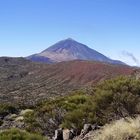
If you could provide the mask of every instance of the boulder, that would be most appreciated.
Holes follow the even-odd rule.
[[[94,124],[91,126],[93,131],[101,128],[101,127],[96,124]]]
[[[63,140],[69,140],[70,134],[70,130],[68,129],[64,129],[63,132]]]
[[[86,134],[90,131],[92,130],[92,125],[90,124],[85,124],[83,128],[84,133],[86,133]]]
[[[75,136],[73,128],[72,130],[66,129],[64,129],[63,132],[63,140],[72,140],[74,137]]]
[[[83,138],[88,132],[92,130],[92,125],[90,124],[84,124],[84,126],[82,130],[81,131],[80,138]]]
[[[63,140],[63,130],[61,129],[57,129],[59,130],[55,130],[55,133],[54,140]]]

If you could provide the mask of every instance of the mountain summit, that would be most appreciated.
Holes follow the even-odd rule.
[[[120,61],[114,60],[113,60],[94,50],[85,45],[74,40],[70,38],[60,41],[53,45],[48,48],[40,53],[29,56],[28,59],[33,60],[31,61],[46,62],[50,63],[57,62],[67,61],[76,60],[85,60],[105,62],[115,64],[125,64]]]

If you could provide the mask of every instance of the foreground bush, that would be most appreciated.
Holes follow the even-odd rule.
[[[9,129],[11,130],[7,130],[0,133],[0,140],[47,140],[47,139],[42,137],[42,136],[35,134],[31,134],[27,132],[21,130],[15,129]]]
[[[103,129],[98,131],[98,133],[97,131],[95,135],[95,132],[89,136],[89,140],[140,140],[140,117],[135,118],[137,119],[125,119],[127,120],[123,119],[119,120],[111,124],[105,125]]]

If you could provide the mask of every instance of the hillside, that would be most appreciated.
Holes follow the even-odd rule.
[[[53,63],[66,61],[77,60],[85,60],[96,61],[109,63],[114,64],[123,64],[124,66],[124,63],[120,61],[114,60],[113,60],[91,48],[70,38],[60,41],[53,45],[48,48],[40,53],[32,55],[26,58],[36,62],[42,62]]]
[[[89,124],[102,126],[113,120],[121,119],[122,117],[135,116],[135,114],[139,114],[139,103],[140,99],[139,97],[140,87],[139,80],[135,80],[135,76],[139,76],[139,68],[131,67],[124,65],[115,65],[93,61],[89,61],[77,60],[52,64],[36,63],[30,61],[23,58],[17,58],[1,57],[0,62],[0,130],[4,130],[15,127],[20,130],[10,130],[5,132],[12,137],[16,133],[21,137],[23,136],[22,129],[27,131],[26,137],[34,137],[34,133],[39,133],[39,139],[41,136],[53,137],[55,130],[64,133],[66,129],[73,131],[73,138],[79,135],[84,125]],[[125,76],[127,77],[106,81],[108,79],[114,78],[120,76]],[[3,135],[6,133],[0,133]]]
[[[26,104],[31,105],[39,101],[40,100],[57,96],[65,95],[72,91],[76,89],[84,88],[95,84],[100,81],[111,78],[121,75],[131,75],[135,73],[136,69],[128,66],[117,65],[113,65],[104,63],[85,61],[76,61],[64,62],[53,64],[46,64],[34,63],[30,61],[23,58],[10,58],[4,57],[0,59],[0,102],[9,102],[22,103]]]
[[[29,106],[25,107],[25,106],[10,105],[6,103],[4,104],[0,103],[0,130],[5,130],[14,127],[26,130],[27,132],[34,133],[38,133],[44,136],[53,137],[55,131],[55,140],[72,140],[77,136],[82,140],[87,134],[91,134],[92,136],[97,133],[94,140],[96,140],[96,136],[100,140],[110,140],[110,136],[112,140],[120,140],[121,136],[122,138],[121,140],[126,140],[127,138],[131,138],[131,140],[140,140],[135,138],[140,137],[136,134],[139,134],[139,118],[136,122],[134,118],[140,113],[140,81],[134,78],[130,77],[122,77],[122,76],[111,80],[107,80],[93,87],[91,91],[77,91],[65,96],[51,99],[43,101],[36,105],[31,108]],[[107,128],[106,124],[122,119],[127,121],[120,123],[118,121],[118,128],[116,124],[109,125]],[[7,133],[14,135],[10,129]],[[127,120],[128,116],[134,119],[134,121],[130,119]],[[22,135],[21,131],[15,131],[18,133]],[[27,137],[29,136],[29,133],[26,133]],[[67,136],[67,139],[62,139]],[[93,136],[89,138],[92,140]],[[1,137],[1,131],[0,132]]]

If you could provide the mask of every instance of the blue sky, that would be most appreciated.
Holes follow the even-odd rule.
[[[70,37],[78,41],[83,43],[113,59],[119,59],[131,65],[139,65],[140,57],[140,0],[0,0],[0,56],[27,56],[41,51],[60,40]]]

